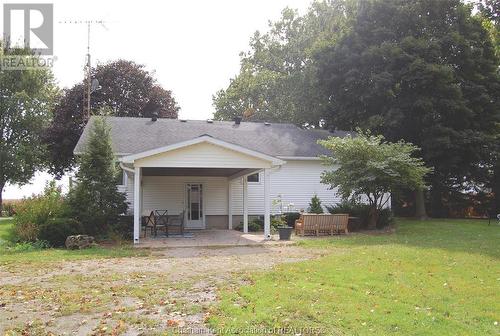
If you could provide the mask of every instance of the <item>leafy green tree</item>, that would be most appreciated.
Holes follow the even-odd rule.
[[[381,211],[389,202],[391,193],[403,189],[415,189],[424,187],[424,176],[432,170],[424,166],[423,160],[414,156],[419,147],[400,141],[395,143],[385,142],[383,136],[375,136],[359,131],[358,135],[354,137],[349,136],[344,138],[333,137],[317,142],[332,152],[332,156],[323,156],[323,163],[333,168],[322,173],[321,181],[333,188],[338,188],[338,193],[346,200],[366,200],[370,206],[368,228],[375,228]]]
[[[483,23],[486,29],[490,32],[494,46],[496,51],[497,57],[500,57],[500,2],[497,0],[477,0],[475,3],[476,7],[479,11],[481,16],[485,19]]]
[[[153,113],[158,113],[158,118],[177,118],[179,108],[171,92],[161,87],[151,73],[145,70],[143,66],[130,61],[118,60],[109,63],[97,65],[91,72],[91,77],[98,80],[100,88],[91,94],[91,110],[93,115],[99,115],[103,110],[113,116],[124,117],[152,117]],[[83,115],[84,82],[81,82],[66,90],[55,106],[53,121],[46,131],[43,139],[49,148],[48,165],[52,174],[61,175],[72,168],[74,163],[73,150],[87,122],[87,116]]]
[[[23,184],[28,183],[36,171],[42,167],[45,150],[44,146],[40,146],[43,129],[50,122],[51,116],[50,111],[57,92],[52,73],[49,68],[42,68],[22,70],[11,70],[0,67],[0,209],[2,205],[2,193],[6,184]],[[24,59],[26,63],[30,64],[29,59],[38,57],[33,55],[30,49],[4,48],[0,40],[0,57],[18,57]]]
[[[334,46],[322,50],[317,57],[319,83],[329,98],[329,114],[326,119],[329,126],[350,130],[359,127],[382,134],[390,141],[404,140],[415,144],[422,149],[422,155],[426,163],[435,168],[435,173],[428,176],[431,187],[432,213],[435,217],[448,215],[443,203],[453,193],[485,190],[491,179],[491,157],[498,129],[496,125],[500,119],[498,62],[488,31],[483,27],[482,20],[471,12],[472,7],[457,0],[417,0],[413,1],[399,0],[385,1],[373,0],[361,2],[353,29]]]
[[[309,207],[308,211],[311,213],[320,214],[324,212],[324,211],[321,204],[323,204],[322,203],[318,196],[316,194],[311,198],[311,202],[309,203]]]
[[[358,1],[350,0],[314,1],[308,12],[300,17],[296,11],[286,7],[280,20],[270,24],[270,31],[264,34],[257,31],[250,40],[250,52],[241,53],[241,71],[231,82],[228,88],[218,91],[213,98],[213,103],[216,110],[214,117],[219,120],[230,120],[237,116],[243,116],[245,120],[291,122],[300,125],[308,124],[317,125],[324,115],[327,98],[316,86],[316,73],[313,62],[313,55],[319,50],[336,42],[349,29]]]
[[[478,0],[476,3],[476,7],[479,11],[481,16],[484,18],[483,25],[490,33],[497,58],[500,59],[500,2],[496,0]],[[497,133],[496,143],[496,150],[492,151],[491,160],[492,164],[491,179],[491,183],[490,188],[493,192],[494,196],[493,204],[490,208],[490,215],[495,215],[500,213],[500,129]]]
[[[68,199],[68,203],[72,217],[78,220],[89,234],[96,234],[103,233],[110,229],[118,221],[118,216],[126,211],[127,205],[125,202],[125,196],[117,190],[115,179],[117,173],[115,163],[115,159],[111,145],[110,130],[104,118],[94,117],[89,139],[84,152],[78,159],[78,171],[76,175],[77,181],[76,186],[69,192]]]

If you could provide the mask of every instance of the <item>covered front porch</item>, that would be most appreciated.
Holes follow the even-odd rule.
[[[248,234],[249,208],[247,176],[257,174],[261,180],[262,194],[257,201],[261,204],[262,211],[258,214],[264,217],[264,230],[259,239],[255,239],[254,235],[239,238],[242,242],[253,243],[271,239],[270,224],[271,209],[270,188],[271,170],[285,162],[281,160],[206,136],[202,136],[193,140],[121,158],[121,166],[124,171],[126,192],[129,197],[134,218],[134,243],[138,244],[145,236],[141,226],[143,217],[155,211],[168,211],[168,215],[180,215],[183,219],[184,230],[196,234],[200,241],[205,240],[201,230],[210,230],[212,239],[216,233],[223,241],[230,237],[234,238],[241,233],[232,230],[241,222],[243,235]],[[177,239],[188,244],[189,236]]]

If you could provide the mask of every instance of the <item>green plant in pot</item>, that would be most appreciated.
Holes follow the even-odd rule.
[[[286,221],[285,216],[281,215],[276,215],[271,218],[271,227],[278,232],[280,240],[290,240],[291,234],[292,233],[293,227],[287,225]]]

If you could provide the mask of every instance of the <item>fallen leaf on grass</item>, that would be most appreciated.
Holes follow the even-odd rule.
[[[167,326],[171,327],[175,327],[179,325],[178,321],[170,319],[168,320],[167,321]]]

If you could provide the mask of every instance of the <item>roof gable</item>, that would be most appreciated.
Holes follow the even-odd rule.
[[[158,166],[158,162],[165,161],[165,157],[160,157],[165,155],[173,154],[166,160],[170,162],[169,166],[189,167],[193,165],[193,159],[198,160],[200,156],[206,156],[214,167],[225,167],[229,164],[235,167],[240,163],[245,167],[258,168],[264,165],[281,165],[286,162],[271,156],[213,138],[207,135],[189,140],[135,154],[122,157],[120,160],[125,163],[138,163],[139,166]]]

